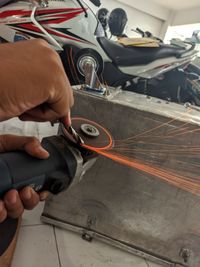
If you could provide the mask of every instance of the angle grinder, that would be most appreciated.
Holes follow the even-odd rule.
[[[22,151],[15,151],[0,154],[0,199],[8,190],[13,189],[20,190],[26,186],[30,186],[37,192],[45,190],[49,191],[54,194],[57,194],[80,181],[85,173],[95,162],[98,154],[92,151],[93,148],[100,149],[106,149],[112,146],[112,139],[108,131],[96,123],[82,118],[76,118],[72,119],[72,127],[66,128],[62,123],[60,127],[61,129],[59,135],[55,136],[45,137],[40,144],[48,151],[50,155],[48,159],[43,160],[33,157]]]

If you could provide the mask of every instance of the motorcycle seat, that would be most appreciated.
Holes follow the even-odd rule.
[[[143,65],[148,64],[156,60],[168,57],[173,57],[180,58],[183,54],[187,52],[187,50],[183,48],[176,47],[171,45],[161,44],[160,47],[155,47],[151,48],[147,47],[136,47],[130,46],[126,47],[122,45],[108,39],[104,37],[97,37],[98,41],[101,46],[104,50],[108,56],[108,57],[112,59],[113,63],[114,63],[119,66],[126,66]]]

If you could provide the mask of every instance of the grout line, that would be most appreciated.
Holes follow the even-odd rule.
[[[59,250],[57,237],[56,234],[55,227],[53,226],[54,237],[55,239],[57,253],[58,255],[59,267],[62,267],[60,256]]]

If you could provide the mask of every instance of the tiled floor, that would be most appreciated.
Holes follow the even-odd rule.
[[[81,239],[79,235],[71,232],[55,228],[51,226],[42,224],[40,221],[40,215],[43,208],[43,204],[40,204],[33,212],[25,212],[23,219],[18,242],[11,267],[158,267],[160,266],[150,262],[145,262],[145,260],[107,245],[98,241],[94,241],[89,243]]]

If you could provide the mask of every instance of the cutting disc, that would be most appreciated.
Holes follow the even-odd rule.
[[[107,129],[95,122],[84,118],[76,117],[72,119],[72,127],[81,138],[84,142],[83,147],[93,150],[104,150],[112,148],[113,144],[113,140],[111,135],[108,131]],[[69,133],[65,132],[66,136],[72,141],[75,142],[75,141],[72,136],[69,136]]]

